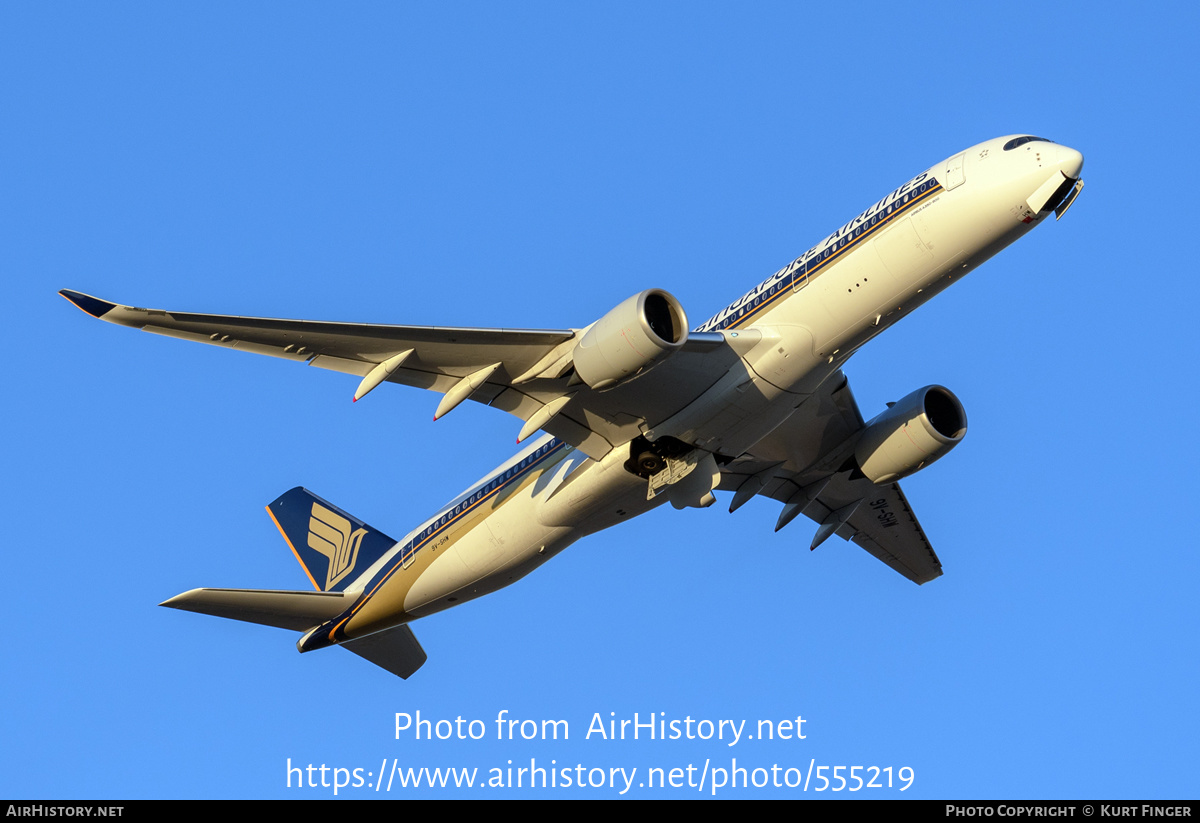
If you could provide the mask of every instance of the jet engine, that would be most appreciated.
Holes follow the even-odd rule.
[[[927,386],[912,393],[890,406],[888,410],[871,421],[863,432],[855,448],[855,457],[863,474],[875,484],[891,483],[913,473],[943,456],[962,440],[967,430],[966,414],[962,404],[952,392],[942,386]]]
[[[667,291],[652,289],[634,295],[621,303],[588,328],[573,352],[573,362],[578,375],[591,389],[602,390],[611,388],[646,371],[682,347],[687,338],[688,328],[686,315],[680,303]]]

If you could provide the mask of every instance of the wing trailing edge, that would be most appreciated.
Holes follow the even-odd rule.
[[[735,492],[731,512],[756,495],[767,496],[784,504],[775,527],[777,532],[802,514],[819,525],[810,547],[814,549],[834,534],[854,543],[918,586],[943,575],[941,563],[897,482],[876,484],[846,465],[854,444],[866,425],[844,375],[835,374],[782,425],[753,447],[748,454],[723,467],[721,488]]]
[[[601,392],[581,383],[574,361],[581,332],[573,329],[528,329],[390,325],[312,321],[168,311],[120,304],[65,288],[59,293],[93,318],[167,337],[261,355],[355,376],[360,380],[353,397],[360,399],[386,381],[444,394],[434,418],[441,417],[467,399],[509,413],[523,421],[521,440],[539,427],[597,460],[641,434],[643,428],[668,420],[709,387],[739,360],[739,352],[758,339],[742,330],[736,348],[724,332],[692,332],[675,353],[654,368],[652,382],[647,375],[635,376]]]

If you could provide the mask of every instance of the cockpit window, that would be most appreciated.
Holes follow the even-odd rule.
[[[1047,142],[1054,142],[1044,138],[1033,136],[1020,136],[1009,141],[1004,145],[1003,150],[1006,151],[1014,149],[1027,143],[1036,141]]]

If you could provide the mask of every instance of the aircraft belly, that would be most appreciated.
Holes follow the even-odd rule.
[[[599,462],[589,461],[578,468],[561,482],[535,495],[533,515],[537,522],[546,528],[570,528],[573,540],[646,511],[662,502],[658,501],[651,503],[646,501],[646,481],[625,470],[624,463],[630,457],[628,448],[614,449]]]
[[[521,565],[536,556],[549,537],[548,530],[535,521],[529,488],[525,488],[490,513],[488,517],[456,541],[413,582],[404,597],[403,610],[418,616],[452,605],[437,603],[467,588],[473,588],[492,575]],[[469,593],[455,598],[457,602],[479,595]],[[501,584],[487,589],[493,590],[505,584]],[[435,603],[437,608],[429,609]]]
[[[455,546],[434,560],[426,570],[414,581],[405,594],[403,604],[403,610],[412,613],[431,602],[440,598],[470,583],[478,576],[462,560],[461,546]],[[487,544],[486,529],[476,528],[463,543],[471,542]]]
[[[528,522],[524,528],[514,528],[504,541],[503,551],[485,550],[489,569],[486,573],[474,573],[460,577],[457,567],[449,563],[439,569],[435,563],[410,590],[406,603],[406,610],[414,618],[424,617],[496,591],[515,582],[537,568],[582,535],[569,529],[547,529]],[[480,549],[480,543],[476,542],[458,548],[458,559],[466,564],[463,558]]]
[[[776,404],[786,406],[788,412],[802,399],[789,392],[785,387],[798,381],[817,364],[811,353],[807,329],[793,325],[777,329],[772,326],[763,327],[761,341],[718,381],[679,412],[646,432],[646,437],[651,441],[670,436],[712,452],[727,450],[724,444],[730,435],[756,416],[770,415]]]

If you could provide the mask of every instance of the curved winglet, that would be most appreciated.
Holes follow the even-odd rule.
[[[99,318],[116,307],[116,304],[88,295],[68,289],[62,289],[58,293],[85,312],[94,317]]]

